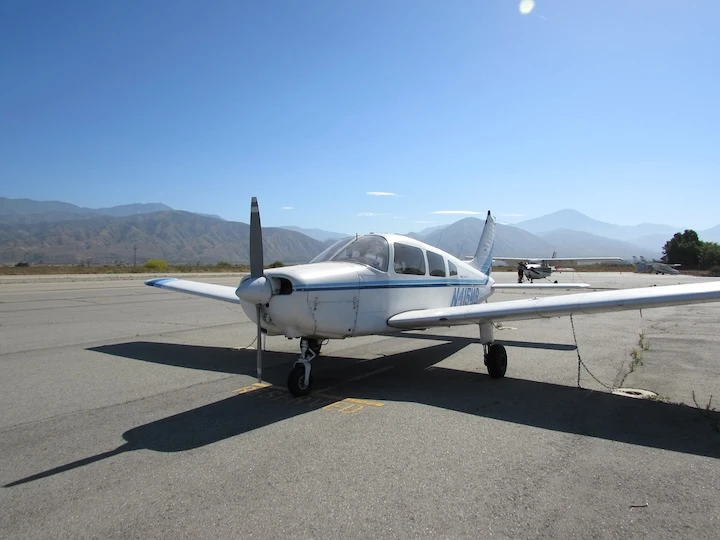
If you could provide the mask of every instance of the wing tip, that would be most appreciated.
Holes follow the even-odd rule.
[[[149,286],[162,288],[165,284],[169,282],[176,281],[176,278],[156,278],[145,281],[145,285]]]

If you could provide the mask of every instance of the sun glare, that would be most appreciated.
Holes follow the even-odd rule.
[[[519,10],[521,14],[526,15],[531,13],[535,6],[535,1],[533,0],[521,0],[519,6]]]

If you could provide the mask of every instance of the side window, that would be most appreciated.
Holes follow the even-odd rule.
[[[427,254],[428,261],[429,271],[430,276],[441,277],[446,277],[445,262],[444,258],[440,255],[434,252],[428,251]]]
[[[402,244],[394,243],[394,269],[397,274],[425,275],[426,271],[425,259],[423,251],[419,248]]]
[[[449,269],[449,276],[457,276],[458,274],[457,268],[455,264],[450,261],[448,261]]]

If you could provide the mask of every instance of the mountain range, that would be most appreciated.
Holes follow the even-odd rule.
[[[98,209],[85,208],[63,202],[0,198],[0,264],[13,264],[21,261],[54,264],[132,264],[136,256],[139,263],[149,258],[162,258],[174,263],[215,263],[221,261],[245,264],[249,259],[248,247],[249,226],[244,223],[226,221],[218,217],[175,210],[161,203],[134,204]],[[683,228],[645,223],[632,227],[615,225],[595,220],[573,210],[561,211],[513,225],[497,224],[495,256],[548,257],[555,251],[558,257],[617,256],[629,259],[635,254],[658,259],[665,242]],[[337,232],[288,226],[263,228],[265,262],[280,261],[287,263],[307,262],[336,239],[347,235]],[[446,226],[428,228],[409,235],[458,256],[473,255],[485,220],[469,217]],[[703,241],[720,241],[720,225],[697,233]]]

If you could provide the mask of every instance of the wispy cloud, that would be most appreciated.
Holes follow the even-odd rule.
[[[381,216],[386,215],[381,213],[367,212],[362,212],[357,214],[360,217],[368,217]]]
[[[291,206],[285,206],[281,208],[283,209],[281,210],[292,210],[295,208]]]
[[[400,196],[396,193],[391,192],[375,191],[369,191],[371,192],[366,192],[367,195],[376,196],[380,196],[393,197]]]
[[[483,213],[481,212],[466,210],[441,210],[437,211],[430,212],[433,214],[452,215],[479,215]]]
[[[406,219],[402,216],[393,216],[392,219]]]
[[[417,220],[413,222],[419,224],[431,224],[435,222],[433,221],[421,220]]]

